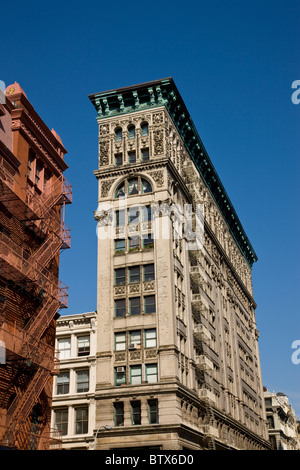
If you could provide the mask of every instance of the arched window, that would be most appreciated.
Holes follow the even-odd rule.
[[[124,181],[117,187],[115,194],[115,198],[117,198],[139,194],[144,194],[152,192],[152,187],[150,183],[145,179],[139,176],[137,176]]]
[[[119,127],[115,129],[115,141],[122,141],[122,128]]]
[[[131,139],[131,138],[135,138],[135,127],[134,125],[130,125],[129,127],[128,125],[128,138]]]
[[[147,122],[143,122],[141,125],[141,136],[145,136],[149,135],[149,131],[148,124]]]

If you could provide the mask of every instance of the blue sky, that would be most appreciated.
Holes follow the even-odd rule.
[[[70,167],[65,174],[73,186],[73,204],[67,208],[67,222],[72,230],[72,248],[62,254],[60,278],[69,286],[69,305],[68,314],[96,310],[96,227],[92,212],[97,208],[97,184],[93,172],[97,166],[97,127],[95,111],[88,98],[88,94],[172,76],[183,98],[212,161],[227,191],[259,259],[252,269],[258,328],[260,332],[259,345],[264,385],[271,391],[286,393],[300,419],[299,365],[292,363],[292,342],[300,339],[299,316],[299,138],[300,106],[292,103],[292,82],[300,79],[299,54],[299,25],[300,3],[295,0],[232,0],[171,2],[163,0],[141,3],[133,0],[129,3],[89,1],[79,4],[54,0],[47,5],[38,1],[24,2],[16,1],[1,7],[1,79],[8,85],[17,81],[24,89],[30,101],[49,127],[57,131],[68,151],[66,159]]]

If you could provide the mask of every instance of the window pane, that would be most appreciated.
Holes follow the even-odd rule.
[[[141,152],[141,157],[142,161],[148,161],[149,159],[149,149],[142,149]]]
[[[129,268],[129,283],[139,283],[140,281],[140,266],[133,266]]]
[[[133,178],[129,180],[128,181],[128,195],[132,195],[137,194],[139,193],[138,186],[138,180],[137,178]]]
[[[70,379],[69,372],[62,372],[58,375],[57,380],[57,394],[65,394],[69,393],[69,387]]]
[[[144,277],[144,281],[150,281],[155,279],[154,264],[150,264],[148,265],[144,265],[143,270],[144,274],[143,279]]]
[[[65,359],[70,357],[71,345],[71,339],[69,338],[58,339],[58,348],[60,352],[60,359]]]
[[[143,206],[141,207],[142,215],[142,220],[143,222],[147,222],[152,220],[152,213],[151,206]]]
[[[135,343],[139,345],[141,344],[141,330],[138,330],[130,332],[130,343]]]
[[[141,311],[140,297],[135,297],[130,299],[129,298],[130,315],[138,315],[142,312]]]
[[[125,367],[116,367],[115,370],[115,384],[116,386],[121,385],[126,383],[126,371]]]
[[[131,403],[132,422],[133,425],[140,425],[141,423],[141,406],[140,401],[134,401],[132,402]]]
[[[139,208],[137,207],[132,207],[128,209],[128,223],[131,224],[133,223],[138,224],[139,222]]]
[[[117,198],[126,196],[125,195],[125,183],[123,183],[117,188],[115,196]]]
[[[140,247],[140,239],[137,235],[137,237],[131,237],[128,239],[129,245],[129,251],[138,250]]]
[[[115,226],[124,226],[125,224],[125,210],[119,210],[115,211]]]
[[[149,133],[148,125],[147,123],[143,123],[141,126],[141,135],[144,136],[148,135]]]
[[[149,424],[157,424],[159,423],[158,414],[158,400],[154,399],[148,401],[149,419]]]
[[[135,136],[135,127],[133,126],[129,126],[128,129],[128,138],[134,138]]]
[[[115,240],[115,253],[121,253],[125,252],[125,239],[119,239]]]
[[[152,192],[152,188],[149,182],[143,179],[142,180],[142,193],[145,193]]]
[[[117,268],[119,269],[115,269],[115,285],[124,285],[126,281],[126,273],[125,268]]]
[[[115,351],[121,351],[126,349],[126,334],[124,333],[115,333]]]
[[[55,426],[57,430],[62,432],[62,435],[67,435],[68,427],[68,410],[66,409],[62,410],[59,410],[55,411]]]
[[[114,418],[115,426],[123,426],[124,424],[124,406],[123,402],[118,402],[114,403]]]
[[[157,346],[156,329],[147,329],[149,330],[145,330],[145,346],[146,348],[155,347]]]
[[[77,391],[78,393],[87,392],[89,389],[89,370],[85,370],[81,371],[78,371],[77,374]]]
[[[119,300],[115,300],[115,316],[118,317],[124,317],[126,314],[126,303],[125,299],[117,299]]]
[[[115,154],[115,166],[121,166],[123,164],[123,160],[122,155],[120,152],[119,154]]]
[[[141,384],[142,378],[142,370],[140,365],[136,366],[131,366],[130,369],[131,384]]]
[[[157,364],[149,364],[151,365],[146,365],[146,380],[150,383],[156,382],[158,381]]]
[[[88,431],[88,408],[78,408],[80,409],[76,409],[76,434],[80,434],[87,433]]]
[[[115,141],[121,141],[122,139],[122,130],[121,128],[117,128],[115,131]]]
[[[136,152],[134,151],[130,152],[128,152],[128,163],[135,163],[136,161]]]
[[[81,336],[83,337],[78,337],[78,356],[85,356],[90,354],[90,337],[88,336]]]
[[[149,235],[143,235],[143,248],[153,248],[154,246],[154,242],[151,234],[147,234]]]
[[[155,301],[155,296],[153,295],[149,296],[144,297],[144,313],[154,313],[156,312]]]

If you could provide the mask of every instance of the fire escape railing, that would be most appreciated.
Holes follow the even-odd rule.
[[[15,243],[4,234],[0,232],[0,266],[5,276],[17,283],[22,282],[29,283],[39,288],[38,290],[43,293],[41,304],[24,328],[4,322],[0,325],[1,339],[10,351],[33,364],[32,376],[27,388],[19,391],[7,411],[4,429],[0,418],[0,442],[9,441],[9,445],[24,448],[26,433],[33,434],[28,431],[28,417],[41,392],[52,374],[58,374],[59,364],[55,350],[45,343],[41,338],[55,315],[58,309],[67,307],[68,301],[68,288],[45,266],[62,250],[70,247],[70,230],[61,218],[61,210],[56,211],[55,206],[68,204],[72,202],[72,187],[62,174],[42,194],[37,194],[34,189],[28,185],[24,188],[18,181],[17,171],[5,160],[0,155],[0,200],[9,211],[22,222],[30,222],[33,229],[43,236],[44,240],[37,250],[31,254]],[[38,439],[42,439],[41,432]]]

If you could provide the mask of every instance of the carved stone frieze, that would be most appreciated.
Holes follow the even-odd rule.
[[[164,136],[164,130],[162,129],[158,129],[153,131],[153,144],[154,156],[160,155],[163,154],[164,150],[164,140],[163,142]]]
[[[109,140],[105,140],[101,139],[99,145],[99,166],[104,166],[109,164]]]
[[[150,172],[149,173],[155,182],[157,186],[158,187],[162,187],[164,184],[164,172],[161,170],[156,170],[158,171]]]
[[[108,179],[110,180],[106,180],[102,181],[101,186],[101,196],[103,197],[107,197],[107,196],[114,181],[114,179]]]

